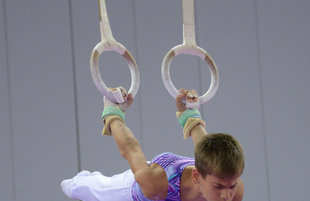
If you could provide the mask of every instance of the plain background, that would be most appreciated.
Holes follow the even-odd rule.
[[[98,4],[97,0],[44,0],[2,0],[0,4],[0,200],[12,201],[55,200],[69,200],[61,191],[60,184],[63,179],[72,178],[80,170],[99,171],[110,176],[123,171],[130,167],[120,155],[112,138],[100,135],[102,130],[101,115],[103,106],[102,96],[94,84],[89,69],[89,62],[92,49],[101,40],[99,27]],[[310,172],[309,146],[310,142],[310,78],[310,0],[241,0],[227,1],[195,0],[196,43],[212,56],[218,66],[220,78],[219,88],[214,98],[200,108],[208,132],[219,132],[230,133],[240,141],[246,154],[246,167],[242,176],[245,186],[245,201],[309,200]],[[138,139],[148,160],[161,152],[168,151],[187,156],[193,156],[193,145],[191,140],[184,140],[181,128],[175,116],[174,100],[164,87],[161,76],[161,64],[166,53],[173,47],[182,43],[182,0],[106,0],[108,14],[114,38],[128,49],[137,61],[141,77],[141,85],[133,105],[126,113],[126,123]],[[206,93],[210,83],[210,74],[206,63],[196,56],[179,55],[171,62],[171,79],[177,88],[194,88],[201,94]],[[104,52],[100,58],[100,71],[106,85],[114,87],[120,85],[129,88],[131,82],[129,69],[123,57],[115,52]]]

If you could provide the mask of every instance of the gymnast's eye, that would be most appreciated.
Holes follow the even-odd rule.
[[[232,186],[231,185],[230,189],[233,189],[237,187],[237,184],[236,184]]]

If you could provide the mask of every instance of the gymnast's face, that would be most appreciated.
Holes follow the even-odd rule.
[[[201,175],[199,175],[196,180],[201,192],[203,197],[208,201],[232,201],[236,193],[237,188],[241,178],[237,177],[232,179],[220,179],[216,177],[211,175],[207,175],[207,176],[204,180]]]

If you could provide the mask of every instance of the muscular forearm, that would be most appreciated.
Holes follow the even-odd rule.
[[[120,121],[119,120],[115,120],[111,122],[110,126],[112,133],[113,136],[118,147],[120,153],[128,162],[130,167],[133,172],[134,173],[141,168],[146,166],[148,165],[146,161],[145,157],[141,149],[141,147],[138,141],[128,127]]]

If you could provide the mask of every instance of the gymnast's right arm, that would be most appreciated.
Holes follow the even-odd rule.
[[[179,119],[180,117],[187,109],[185,105],[182,101],[186,101],[184,100],[188,99],[186,100],[190,102],[194,102],[198,101],[198,95],[196,91],[194,90],[189,90],[181,89],[179,90],[180,94],[176,97],[175,101],[176,103],[177,115]],[[203,120],[198,120],[199,123],[193,122],[195,125],[190,131],[186,131],[189,132],[188,136],[192,137],[192,140],[195,146],[196,145],[198,141],[199,142],[202,137],[208,134],[206,130],[205,129]],[[187,138],[185,133],[184,133],[186,140]]]

